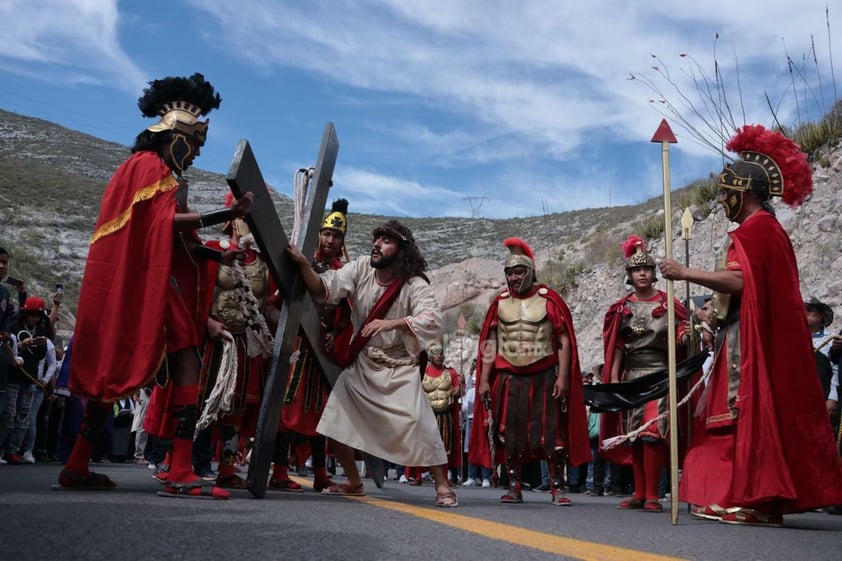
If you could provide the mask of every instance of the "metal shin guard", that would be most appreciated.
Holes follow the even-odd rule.
[[[571,500],[565,495],[563,478],[566,461],[563,450],[556,450],[549,462],[551,486],[551,490],[552,504],[556,506],[571,506]]]
[[[171,412],[177,423],[174,433],[174,438],[184,439],[192,441],[195,433],[197,418],[197,406],[193,405],[183,405],[176,408]]]
[[[89,442],[95,442],[105,423],[105,415],[111,413],[111,407],[101,407],[99,403],[89,402],[85,410],[83,421],[80,427],[79,436]]]
[[[221,464],[227,466],[233,466],[236,462],[237,453],[239,448],[239,432],[235,426],[229,425],[222,425],[221,429],[223,442],[222,445],[222,449]]]
[[[521,485],[519,478],[518,467],[515,463],[510,461],[506,466],[509,482],[508,492],[500,498],[500,502],[504,503],[513,504],[522,503],[523,501]]]

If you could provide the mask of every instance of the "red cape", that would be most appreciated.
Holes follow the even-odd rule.
[[[842,468],[819,382],[813,373],[814,365],[811,337],[807,326],[795,255],[789,238],[775,217],[764,211],[759,211],[743,222],[731,235],[738,262],[742,267],[744,282],[740,311],[741,361],[740,385],[738,392],[739,414],[736,425],[736,442],[733,459],[732,499],[735,506],[773,504],[782,513],[802,512],[824,506],[842,504]],[[697,431],[686,464],[703,459],[705,453],[714,447],[705,447],[705,440],[712,437],[708,431]],[[707,498],[705,490],[694,487],[692,477],[682,481],[682,498],[700,504],[711,504],[698,500]]]
[[[609,377],[613,363],[614,350],[617,346],[624,348],[623,340],[618,338],[619,328],[629,296],[625,296],[613,304],[605,314],[603,328],[604,358],[603,377]],[[602,413],[600,417],[600,455],[614,463],[622,465],[632,465],[631,447],[623,445],[617,446],[608,450],[601,449],[601,443],[606,439],[623,434],[620,413]],[[688,320],[688,311],[686,307],[675,299],[676,336],[679,341],[683,333],[679,323]],[[665,307],[667,301],[667,295],[664,291],[658,290],[658,294]],[[680,354],[683,346],[677,344],[676,349]],[[682,358],[679,353],[678,360]]]
[[[146,151],[134,154],[119,167],[105,190],[83,277],[74,332],[74,356],[70,368],[71,390],[84,398],[109,402],[128,395],[150,382],[165,356],[166,285],[171,274],[174,232],[173,221],[176,210],[175,190],[178,185],[170,170],[155,153]]]
[[[572,465],[581,465],[590,462],[592,458],[590,447],[577,346],[572,317],[566,304],[559,294],[544,285],[535,285],[536,292],[539,288],[547,288],[546,294],[542,294],[548,301],[547,311],[555,327],[566,325],[571,344],[571,367],[568,398],[567,429],[568,456]],[[474,416],[471,430],[469,456],[469,462],[485,467],[492,467],[488,436],[488,413],[478,394],[474,404]],[[479,340],[479,349],[474,387],[478,388],[481,380],[481,367],[483,355],[483,345],[492,327],[497,321],[497,310],[499,301],[508,296],[508,292],[503,292],[497,296],[491,304],[484,320]],[[506,463],[505,454],[501,447],[496,447],[495,464]],[[535,292],[529,292],[530,297]]]

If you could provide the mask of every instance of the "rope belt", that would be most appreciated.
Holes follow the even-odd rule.
[[[401,358],[392,357],[386,354],[382,349],[375,347],[367,346],[365,349],[367,356],[373,361],[391,367],[414,365],[419,364],[419,358],[416,356],[412,356]]]

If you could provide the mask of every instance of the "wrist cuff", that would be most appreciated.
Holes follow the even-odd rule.
[[[203,245],[196,244],[193,249],[193,254],[196,258],[219,262],[221,262],[222,256],[222,252],[216,250]]]
[[[233,212],[228,208],[224,208],[211,211],[200,214],[199,220],[200,228],[224,223],[233,220],[234,218]]]

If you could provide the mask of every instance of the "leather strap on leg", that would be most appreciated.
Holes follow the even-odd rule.
[[[513,461],[509,461],[506,465],[506,467],[509,479],[508,493],[507,493],[501,497],[500,501],[504,503],[523,503],[521,484],[519,480],[518,466]]]
[[[105,422],[105,415],[111,412],[111,407],[95,402],[89,402],[86,407],[83,422],[80,427],[79,436],[85,440],[91,442],[95,442]]]
[[[231,466],[235,465],[237,453],[239,449],[239,433],[236,426],[229,425],[222,425],[221,429],[223,442],[222,451],[221,464],[227,466]]]
[[[566,463],[566,456],[563,449],[557,449],[548,462],[548,466],[550,471],[551,491],[552,503],[557,506],[569,506],[571,503],[570,499],[566,497],[563,478],[564,476],[564,470]]]
[[[192,441],[194,437],[196,425],[197,413],[197,406],[193,405],[183,405],[175,407],[172,413],[177,423],[176,428],[173,437]]]

